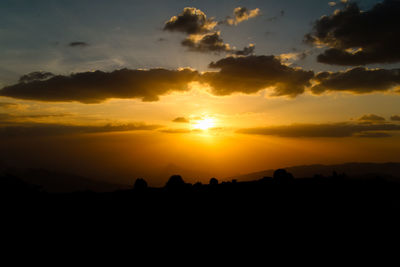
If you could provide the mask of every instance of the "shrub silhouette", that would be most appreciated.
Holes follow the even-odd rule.
[[[193,186],[194,189],[199,189],[204,185],[200,182],[196,182]]]
[[[140,178],[136,179],[134,186],[134,190],[141,191],[143,191],[147,189],[148,188],[148,184],[147,183],[144,179]]]
[[[209,184],[213,186],[218,185],[219,181],[215,178],[211,178],[209,182]]]
[[[185,187],[185,183],[180,175],[172,175],[166,184],[165,188],[172,190],[179,190],[184,188]]]
[[[274,171],[273,178],[277,183],[287,183],[293,180],[294,179],[292,174],[287,172],[285,169],[278,169]]]

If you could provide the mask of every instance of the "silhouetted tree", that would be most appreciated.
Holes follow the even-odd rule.
[[[194,189],[197,190],[201,188],[202,188],[203,184],[200,182],[196,182],[193,186]]]
[[[147,183],[144,179],[140,178],[139,178],[137,179],[136,180],[134,186],[134,190],[141,191],[146,190],[148,188],[148,184]]]
[[[168,189],[177,190],[183,189],[185,185],[185,183],[180,175],[172,175],[166,184],[166,188]]]
[[[293,180],[294,179],[292,174],[287,172],[285,169],[278,169],[274,171],[273,178],[276,182],[281,183],[287,183]]]
[[[211,178],[209,182],[209,184],[213,186],[218,185],[219,181],[215,178]]]

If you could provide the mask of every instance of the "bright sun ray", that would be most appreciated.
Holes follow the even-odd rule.
[[[192,129],[203,130],[207,130],[214,127],[215,125],[215,119],[213,118],[207,117],[195,121],[192,126],[194,128]]]

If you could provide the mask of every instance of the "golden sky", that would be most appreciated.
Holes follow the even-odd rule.
[[[289,1],[282,5],[277,1],[249,1],[246,6],[237,6],[234,1],[221,4],[206,1],[198,6],[177,2],[167,8],[162,2],[138,3],[146,17],[136,10],[131,18],[125,11],[133,6],[126,1],[102,2],[96,7],[83,2],[77,14],[78,2],[43,7],[41,3],[24,6],[9,2],[2,3],[8,10],[0,33],[7,41],[0,45],[3,51],[0,57],[5,64],[0,69],[0,167],[37,168],[66,171],[91,177],[127,183],[138,177],[146,177],[152,185],[162,185],[170,172],[181,172],[190,181],[208,181],[211,176],[222,178],[266,169],[308,164],[356,162],[384,162],[400,160],[400,52],[395,44],[400,28],[394,17],[400,6],[397,0],[380,1],[320,3],[315,1],[313,8],[298,7],[298,1]],[[27,33],[53,21],[38,37]],[[63,20],[43,16],[43,12],[56,12],[63,15]],[[364,17],[379,21],[366,32]],[[19,20],[32,21],[27,29],[21,30]],[[98,19],[109,8],[109,17]],[[351,14],[352,26],[347,23],[347,13]],[[20,39],[26,30],[26,43]],[[349,36],[337,34],[344,29]],[[28,10],[36,10],[37,18]]]

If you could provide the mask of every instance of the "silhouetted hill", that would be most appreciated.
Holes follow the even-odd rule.
[[[344,173],[353,178],[361,178],[365,179],[369,178],[372,179],[378,176],[390,180],[400,182],[400,163],[344,163],[346,164],[326,165],[317,164],[315,165],[308,165],[288,167],[284,169],[291,173],[297,178],[313,177],[314,175],[331,176],[333,172],[339,173]],[[259,179],[263,177],[272,177],[274,170],[270,169],[270,170],[261,171],[247,174],[230,177],[225,180],[237,179],[239,181],[250,181]]]
[[[21,170],[17,169],[7,169],[0,172],[0,177],[12,176],[28,184],[40,186],[39,187],[44,191],[52,193],[62,193],[82,191],[109,192],[128,188],[130,186],[97,181],[80,176],[63,172],[59,172],[40,169],[25,169]]]
[[[194,184],[188,183],[179,175],[173,175],[166,182],[164,187],[155,188],[149,187],[144,179],[139,179],[131,189],[99,193],[88,191],[82,191],[70,193],[50,194],[39,190],[16,177],[11,175],[0,177],[1,189],[1,195],[7,201],[12,200],[23,205],[46,206],[55,206],[59,208],[72,206],[76,209],[90,210],[106,208],[110,210],[119,209],[135,212],[143,211],[148,212],[179,210],[183,212],[192,211],[205,211],[242,213],[255,212],[261,216],[273,212],[285,212],[292,211],[300,214],[304,211],[320,212],[325,211],[345,212],[352,213],[360,211],[369,212],[373,209],[379,211],[387,209],[400,208],[400,184],[377,177],[373,179],[367,178],[354,178],[341,174],[334,174],[328,177],[315,175],[311,178],[303,178],[295,179],[291,173],[283,169],[277,169],[272,176],[252,181],[241,182],[234,180],[227,182],[220,182],[213,177],[208,184],[198,183]]]

